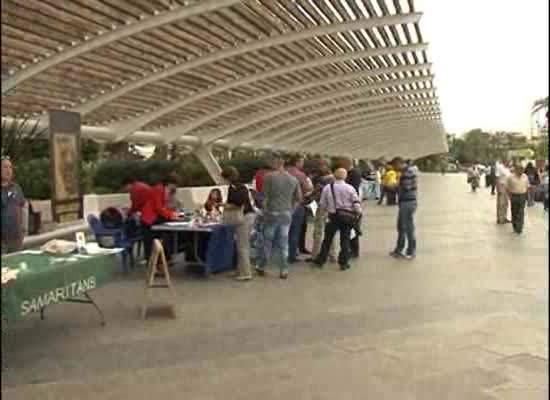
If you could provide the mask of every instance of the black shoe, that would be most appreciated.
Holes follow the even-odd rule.
[[[259,276],[265,276],[265,270],[261,269],[257,267],[256,266],[255,271]]]
[[[289,259],[287,260],[288,264],[295,264],[301,261],[297,259]]]
[[[313,265],[313,266],[321,269],[322,267],[323,269],[324,264],[319,261],[321,260],[315,259],[311,259],[311,261],[310,261]]]
[[[306,255],[310,255],[312,254],[309,250],[305,249],[301,249],[300,252],[302,254]]]
[[[350,265],[348,264],[344,264],[346,265],[340,265],[340,270],[344,271],[345,270],[350,269]]]

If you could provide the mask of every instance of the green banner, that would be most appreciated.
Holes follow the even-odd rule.
[[[16,254],[2,257],[2,266],[20,270],[17,279],[2,287],[2,311],[3,317],[10,321],[21,319],[45,306],[62,302],[68,299],[80,297],[84,292],[94,289],[110,281],[118,262],[115,254],[96,255],[92,256],[86,255],[53,256],[46,254]]]

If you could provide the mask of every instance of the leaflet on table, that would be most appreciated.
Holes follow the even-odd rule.
[[[193,224],[190,222],[181,222],[173,221],[171,222],[167,222],[163,225],[170,226],[190,226]]]

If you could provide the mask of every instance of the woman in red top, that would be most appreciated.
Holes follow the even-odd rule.
[[[122,181],[130,195],[131,205],[128,213],[128,217],[137,214],[141,223],[141,227],[143,234],[144,250],[147,261],[151,254],[153,240],[157,237],[151,229],[152,225],[157,224],[176,219],[177,217],[176,213],[170,210],[166,206],[166,187],[176,186],[174,177],[166,177],[162,182],[152,187],[142,182],[137,181],[135,178],[128,178]],[[171,254],[170,243],[165,241],[166,256],[169,258]]]

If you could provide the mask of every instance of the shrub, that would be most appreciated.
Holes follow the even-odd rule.
[[[240,176],[240,181],[243,183],[248,183],[252,181],[257,171],[265,166],[265,161],[260,159],[235,159],[233,160],[225,161],[221,163],[222,168],[225,166],[232,166],[236,168],[239,172]]]
[[[20,185],[27,199],[45,200],[51,198],[50,177],[50,162],[48,158],[40,158],[16,164],[15,178],[16,182]]]

